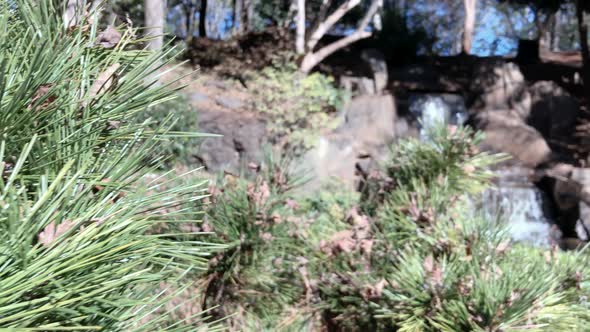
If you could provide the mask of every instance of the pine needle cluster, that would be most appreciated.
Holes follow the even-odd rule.
[[[0,196],[0,327],[21,330],[83,330],[136,331],[217,329],[204,323],[206,314],[198,313],[180,320],[171,320],[167,313],[176,309],[167,303],[190,285],[184,282],[187,275],[206,268],[209,254],[221,246],[202,242],[201,234],[160,232],[161,226],[183,220],[195,223],[197,216],[186,211],[205,194],[204,183],[177,186],[162,190],[156,180],[142,189],[136,182],[156,169],[167,156],[157,155],[159,140],[189,135],[170,132],[171,120],[155,129],[150,129],[150,119],[140,123],[134,120],[151,106],[173,98],[175,91],[167,86],[154,84],[162,68],[176,51],[170,50],[165,54],[142,51],[134,29],[126,26],[112,27],[99,31],[91,13],[83,16],[77,26],[67,28],[61,20],[61,9],[51,1],[15,0],[0,3]]]

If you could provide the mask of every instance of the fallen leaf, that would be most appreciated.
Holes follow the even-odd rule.
[[[38,235],[38,241],[45,246],[48,247],[59,237],[69,231],[74,225],[73,221],[68,220],[64,220],[59,224],[57,226],[55,221],[47,225]]]
[[[33,96],[29,104],[28,109],[31,110],[34,106],[35,103],[46,96],[45,100],[39,105],[37,105],[37,110],[41,110],[45,109],[52,103],[56,100],[56,96],[52,95],[47,96],[47,95],[54,85],[53,83],[47,83],[49,84],[44,84],[39,87]]]
[[[122,37],[121,33],[116,29],[112,26],[108,26],[105,30],[98,34],[95,45],[99,45],[105,48],[114,48],[120,41]]]
[[[93,100],[100,94],[104,93],[113,87],[116,79],[116,71],[120,68],[120,64],[117,63],[110,66],[103,72],[99,74],[97,78],[93,83],[89,90],[88,96],[89,100]],[[89,104],[86,102],[82,105],[86,106]]]

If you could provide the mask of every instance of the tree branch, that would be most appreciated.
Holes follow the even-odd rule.
[[[361,0],[347,0],[340,6],[332,14],[328,16],[324,22],[320,22],[317,27],[312,33],[307,43],[307,49],[311,52],[324,35],[348,12],[355,7],[360,4]]]
[[[304,73],[308,73],[320,62],[335,52],[359,40],[367,38],[371,36],[373,32],[365,31],[373,17],[382,5],[382,0],[373,0],[368,10],[359,23],[356,31],[352,34],[328,45],[315,52],[310,48],[301,63],[300,70]]]

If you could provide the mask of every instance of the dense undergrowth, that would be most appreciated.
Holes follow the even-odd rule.
[[[164,54],[143,51],[137,46],[136,31],[124,25],[106,32],[99,31],[90,14],[77,26],[65,29],[58,8],[50,1],[17,0],[0,3],[0,172],[0,327],[12,330],[84,330],[133,331],[218,329],[203,322],[206,313],[197,312],[184,320],[173,319],[171,313],[177,310],[170,301],[194,282],[189,277],[206,268],[210,253],[221,246],[200,241],[204,236],[174,226],[179,221],[195,223],[198,217],[191,208],[202,196],[206,187],[205,183],[181,184],[164,190],[158,181],[139,187],[137,181],[158,168],[167,156],[158,153],[160,140],[189,135],[171,132],[172,120],[154,126],[149,120],[137,122],[137,115],[152,106],[174,98],[174,91],[166,86],[154,84],[160,69],[175,51]]]
[[[208,285],[205,304],[221,304],[211,315],[228,318],[226,323],[231,330],[330,331],[448,331],[587,330],[590,326],[587,303],[588,287],[588,260],[584,252],[575,253],[543,250],[512,243],[500,225],[472,210],[473,198],[489,187],[492,174],[488,168],[503,157],[479,152],[476,148],[482,136],[467,129],[443,129],[432,132],[429,144],[411,139],[396,146],[385,169],[366,178],[359,195],[340,190],[325,191],[306,198],[298,198],[289,191],[295,186],[289,180],[298,178],[271,164],[254,167],[255,180],[232,179],[231,183],[214,189],[206,227],[217,232],[230,247],[214,259],[206,275]]]
[[[257,331],[581,331],[590,330],[588,260],[586,253],[531,248],[511,242],[501,226],[472,210],[473,200],[489,186],[492,175],[488,168],[503,157],[477,151],[481,136],[465,128],[441,128],[432,132],[427,143],[411,139],[395,145],[383,170],[367,175],[356,194],[335,186],[305,197],[295,190],[304,180],[286,160],[270,158],[260,165],[251,164],[247,176],[226,175],[211,184],[191,174],[182,179],[161,170],[175,161],[186,161],[193,137],[193,114],[189,108],[181,113],[187,117],[176,121],[172,115],[185,107],[172,101],[176,91],[167,85],[155,84],[160,68],[169,65],[175,51],[162,54],[142,51],[133,29],[123,26],[106,36],[86,16],[80,25],[66,30],[59,21],[59,12],[47,1],[19,0],[0,5],[0,216],[0,327],[14,330],[197,331],[236,330]],[[274,70],[256,76],[262,93],[259,101],[281,126],[300,129],[298,138],[304,147],[317,128],[297,120],[302,117],[321,127],[327,124],[323,111],[338,104],[342,97],[325,77],[313,76],[299,81],[291,69]]]

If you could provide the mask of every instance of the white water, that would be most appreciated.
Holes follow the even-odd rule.
[[[544,193],[527,180],[526,170],[518,167],[509,167],[497,171],[498,179],[497,177],[496,188],[488,190],[483,194],[481,208],[483,213],[490,220],[499,220],[506,223],[509,232],[513,240],[525,242],[539,246],[548,246],[551,242],[551,228],[552,222],[548,217],[546,211],[546,206],[547,198]]]
[[[543,193],[528,180],[527,169],[516,167],[509,167],[497,171],[496,188],[487,190],[478,201],[476,205],[490,221],[498,220],[506,223],[509,232],[515,241],[522,241],[541,246],[545,246],[551,243],[551,223],[545,210],[546,198]],[[420,136],[422,140],[428,141],[428,131],[437,124],[453,124],[458,125],[463,124],[467,117],[464,104],[456,98],[451,98],[452,103],[446,102],[444,96],[448,100],[448,95],[429,95],[416,96],[410,106],[410,110],[418,119],[421,125]]]

